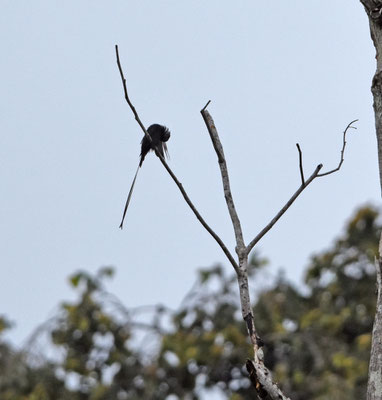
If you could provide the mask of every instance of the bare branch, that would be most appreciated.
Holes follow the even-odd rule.
[[[220,140],[216,127],[212,118],[208,111],[206,109],[209,103],[209,101],[207,104],[201,111],[202,116],[206,125],[214,148],[218,158],[219,168],[220,168],[223,185],[224,194],[228,210],[230,215],[234,230],[236,239],[237,246],[236,250],[239,256],[240,250],[244,250],[245,246],[240,222],[234,203],[230,186],[228,171],[224,154],[223,147]]]
[[[206,229],[219,245],[225,254],[232,265],[236,272],[238,271],[239,267],[237,263],[231,254],[228,249],[220,238],[211,228],[206,222],[200,214],[188,196],[182,185],[178,180],[175,175],[170,168],[163,157],[158,153],[158,156],[161,162],[176,184],[181,192],[185,200],[193,212],[196,217],[203,226]]]
[[[220,238],[205,221],[191,201],[189,197],[184,189],[182,185],[178,180],[168,165],[165,160],[157,150],[155,150],[155,153],[159,158],[161,162],[176,184],[181,192],[185,200],[193,212],[196,217],[205,229],[206,229],[219,245],[225,254],[236,271],[240,268],[231,254],[228,249]],[[116,50],[117,62],[121,77],[123,85],[124,90],[125,98],[129,106],[134,114],[136,120],[144,132],[147,137],[151,138],[149,134],[148,134],[135,109],[129,98],[127,90],[126,82],[119,59],[118,47],[116,44],[115,48]]]
[[[126,80],[124,76],[120,61],[118,47],[118,45],[115,45],[117,63],[121,78],[123,86],[125,99],[133,113],[136,120],[140,126],[144,133],[151,143],[151,137],[148,133],[145,127],[140,119],[136,110],[129,98],[127,89]]]
[[[305,181],[304,176],[303,167],[302,152],[299,143],[296,143],[296,146],[298,150],[299,154],[299,164],[300,174],[302,182],[302,185],[305,185]]]
[[[209,100],[206,104],[201,111],[202,112],[206,109],[211,102],[211,100]]]
[[[213,120],[207,109],[210,102],[209,100],[201,111],[217,156],[223,184],[225,199],[235,233],[236,243],[236,251],[239,257],[238,264],[220,238],[205,221],[191,201],[183,187],[161,154],[155,149],[156,154],[167,171],[178,187],[188,205],[201,224],[216,241],[223,251],[235,270],[237,275],[240,296],[241,310],[254,351],[254,361],[248,360],[246,365],[252,381],[258,394],[262,399],[265,395],[274,400],[289,400],[280,390],[273,381],[270,373],[264,365],[264,356],[261,347],[263,343],[256,331],[249,293],[247,267],[249,253],[260,239],[267,233],[288,209],[302,192],[315,178],[329,174],[339,170],[344,160],[344,152],[346,144],[346,134],[355,120],[350,123],[344,132],[340,163],[337,168],[324,174],[319,174],[323,164],[318,165],[310,177],[305,182],[303,167],[302,152],[300,146],[296,144],[299,154],[299,164],[301,180],[301,185],[295,193],[277,214],[249,244],[245,247],[240,221],[234,203],[230,186],[228,171],[222,145]],[[124,88],[125,98],[135,117],[145,134],[149,136],[129,98],[125,80],[119,58],[118,49],[116,45],[117,62]]]
[[[358,129],[355,127],[351,125],[359,120],[357,119],[350,122],[343,133],[343,145],[341,150],[340,161],[337,167],[337,168],[334,169],[324,173],[318,174],[317,177],[322,177],[333,173],[339,171],[344,161],[344,155],[346,144],[346,135],[349,129]]]
[[[307,186],[317,177],[319,172],[323,166],[322,164],[319,164],[315,170],[305,183],[300,186],[299,188],[284,206],[270,222],[269,224],[265,226],[259,234],[251,241],[247,247],[248,254],[259,241],[273,226],[281,217],[288,209]]]
[[[341,167],[344,161],[344,155],[346,144],[346,135],[349,129],[357,129],[351,125],[359,120],[352,120],[347,126],[343,134],[343,145],[341,151],[341,155],[339,165],[334,169],[325,173],[320,174],[319,172],[323,165],[321,164],[318,165],[313,173],[305,183],[304,179],[302,159],[302,152],[298,143],[296,145],[299,152],[299,162],[300,172],[302,183],[300,187],[284,206],[270,222],[269,224],[265,226],[261,232],[251,241],[247,247],[248,255],[255,245],[273,226],[281,217],[293,203],[296,199],[302,192],[314,179],[318,177],[322,177],[333,173],[338,171]]]

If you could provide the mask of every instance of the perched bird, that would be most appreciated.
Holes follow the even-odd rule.
[[[166,154],[167,158],[169,157],[166,143],[170,137],[170,132],[168,128],[164,126],[157,124],[152,124],[147,130],[151,138],[151,142],[145,135],[141,142],[141,150],[139,167],[141,167],[147,153],[151,150],[155,151],[155,148],[163,158]]]
[[[140,161],[127,198],[124,210],[123,215],[119,228],[122,229],[124,221],[128,206],[129,205],[138,172],[143,163],[146,156],[150,150],[155,151],[155,150],[163,157],[169,158],[169,156],[166,143],[169,139],[171,134],[168,128],[162,125],[156,124],[152,124],[147,128],[147,132],[150,136],[151,140],[145,135],[141,142],[141,146]]]

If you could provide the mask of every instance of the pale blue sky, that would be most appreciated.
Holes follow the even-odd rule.
[[[338,164],[343,129],[352,119],[359,118],[358,130],[350,132],[345,163],[340,173],[314,182],[258,247],[273,262],[266,276],[273,275],[283,266],[289,279],[299,282],[310,253],[327,247],[357,205],[380,199],[370,83],[374,69],[374,55],[365,14],[358,0],[252,1],[84,1],[1,0],[0,27],[0,111],[0,220],[0,254],[2,277],[0,284],[0,310],[17,324],[8,336],[19,345],[37,324],[44,321],[60,300],[73,298],[66,281],[68,275],[79,268],[94,271],[103,265],[114,265],[118,273],[109,287],[128,306],[162,302],[175,308],[193,281],[196,268],[221,262],[231,269],[219,247],[194,218],[174,184],[153,154],[147,157],[139,176],[123,232],[118,229],[126,194],[137,165],[142,133],[125,103],[113,47],[118,43],[131,97],[145,125],[156,122],[168,125],[173,135],[168,145],[172,167],[204,217],[233,250],[233,235],[224,200],[216,158],[199,111],[210,98],[210,110],[218,128],[228,162],[233,193],[247,243],[269,221],[299,185],[298,159],[295,143],[301,143],[307,176],[321,161],[328,170]]]

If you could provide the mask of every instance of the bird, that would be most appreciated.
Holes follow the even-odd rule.
[[[148,152],[151,150],[155,151],[156,148],[162,157],[169,157],[166,143],[169,139],[171,135],[169,129],[162,125],[157,124],[153,124],[148,127],[147,131],[150,136],[151,140],[145,135],[141,142],[141,150],[139,167],[141,167],[144,160]]]
[[[138,167],[129,191],[124,210],[121,222],[119,228],[123,230],[123,225],[126,214],[131,198],[136,179],[139,171],[147,154],[151,151],[157,152],[161,157],[165,158],[169,158],[169,155],[166,143],[169,139],[171,135],[170,130],[166,126],[158,124],[151,124],[147,129],[150,139],[145,135],[141,142],[141,148],[140,159]]]

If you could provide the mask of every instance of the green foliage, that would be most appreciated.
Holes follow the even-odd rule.
[[[263,293],[258,300],[255,310],[261,331],[265,332],[264,339],[271,351],[266,351],[266,364],[275,371],[275,379],[283,383],[286,390],[293,399],[355,399],[365,396],[372,326],[375,309],[375,275],[373,263],[377,251],[380,228],[377,218],[378,212],[368,206],[359,210],[348,224],[344,235],[335,241],[330,249],[312,257],[305,278],[309,295],[303,295],[296,291],[286,282],[279,281],[274,289]]]
[[[197,280],[177,311],[172,311],[161,305],[151,308],[151,317],[142,320],[140,310],[129,310],[104,289],[104,280],[113,276],[113,268],[103,268],[94,276],[81,271],[70,277],[69,283],[78,294],[76,301],[63,303],[57,316],[47,329],[53,348],[57,350],[59,357],[54,361],[35,362],[30,356],[31,347],[28,351],[14,352],[1,338],[1,334],[11,326],[5,318],[0,318],[0,398],[6,400],[132,400],[141,399],[164,400],[171,394],[180,399],[195,399],[208,398],[208,389],[219,390],[224,398],[235,400],[253,399],[254,393],[243,367],[246,359],[252,355],[244,324],[241,319],[236,278],[219,265],[198,271]],[[344,234],[327,250],[312,257],[306,273],[304,295],[280,275],[273,285],[261,291],[254,306],[257,330],[265,343],[264,349],[266,365],[274,372],[274,377],[293,400],[354,399],[363,398],[365,393],[373,316],[375,309],[375,281],[373,259],[377,249],[379,231],[378,212],[370,207],[359,209],[347,226]],[[249,271],[254,279],[266,262],[255,254],[251,260]]]

